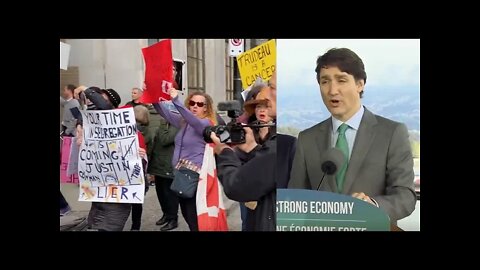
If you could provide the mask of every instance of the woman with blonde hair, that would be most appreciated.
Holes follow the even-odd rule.
[[[153,104],[158,113],[179,130],[175,138],[175,147],[172,162],[174,169],[174,182],[180,178],[185,178],[192,179],[198,183],[199,173],[202,166],[204,152],[206,144],[203,137],[203,131],[207,126],[216,125],[216,116],[213,107],[213,100],[208,94],[201,92],[190,92],[183,105],[180,101],[178,95],[178,90],[171,87],[168,91],[171,97],[171,101],[178,111],[178,113],[169,110],[164,100],[159,103]],[[184,217],[191,231],[198,231],[198,227],[196,207],[196,195],[194,191],[193,194],[186,194],[178,193],[181,210]]]

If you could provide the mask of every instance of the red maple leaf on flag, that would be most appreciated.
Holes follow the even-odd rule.
[[[172,87],[173,77],[173,62],[171,44],[170,38],[159,42],[151,46],[142,49],[146,68],[145,73],[145,79],[144,92],[140,100],[143,103],[157,103],[161,97],[162,100],[171,100],[170,96],[168,93],[168,89]]]
[[[226,215],[226,211],[223,200],[223,188],[218,179],[213,148],[213,144],[206,144],[203,161],[198,184],[196,200],[198,224],[199,231],[228,231],[228,227]]]

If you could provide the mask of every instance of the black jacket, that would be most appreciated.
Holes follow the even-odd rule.
[[[174,140],[177,133],[179,130],[165,120],[166,119],[161,118],[159,127],[156,134],[152,147],[148,149],[150,162],[148,169],[148,173],[154,175],[173,179],[173,175],[172,158],[174,150]]]
[[[276,221],[275,203],[276,201],[276,180],[277,176],[276,163],[276,135],[273,135],[265,144],[254,149],[248,154],[246,163],[242,165],[242,161],[232,149],[226,148],[216,157],[217,171],[219,179],[228,198],[240,202],[257,201],[257,208],[253,211],[248,211],[248,218],[247,231],[275,231]]]
[[[278,173],[277,184],[277,188],[281,188],[286,189],[288,185],[288,182],[290,178],[290,174],[292,166],[292,164],[296,149],[296,143],[297,139],[293,136],[284,134],[277,134],[277,169]]]

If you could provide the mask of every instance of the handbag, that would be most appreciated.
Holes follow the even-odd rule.
[[[190,165],[192,163],[188,161],[183,164],[184,166],[177,167],[182,163],[177,164],[176,168],[173,172],[174,176],[170,189],[178,196],[182,198],[193,198],[196,194],[199,178],[199,174],[196,172],[186,167],[185,168],[185,164]],[[183,142],[184,138],[188,124],[187,122],[180,141]],[[180,145],[180,149],[182,150],[182,145]],[[181,150],[179,155],[181,157]]]
[[[196,194],[199,178],[199,174],[193,171],[186,169],[182,168],[179,170],[174,170],[174,178],[170,187],[171,190],[175,192],[176,195],[182,198],[193,198]]]

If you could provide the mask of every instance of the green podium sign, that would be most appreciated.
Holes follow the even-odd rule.
[[[276,231],[390,231],[390,220],[387,214],[381,209],[371,204],[355,198],[346,195],[329,192],[300,189],[277,189],[276,213],[277,219]]]

